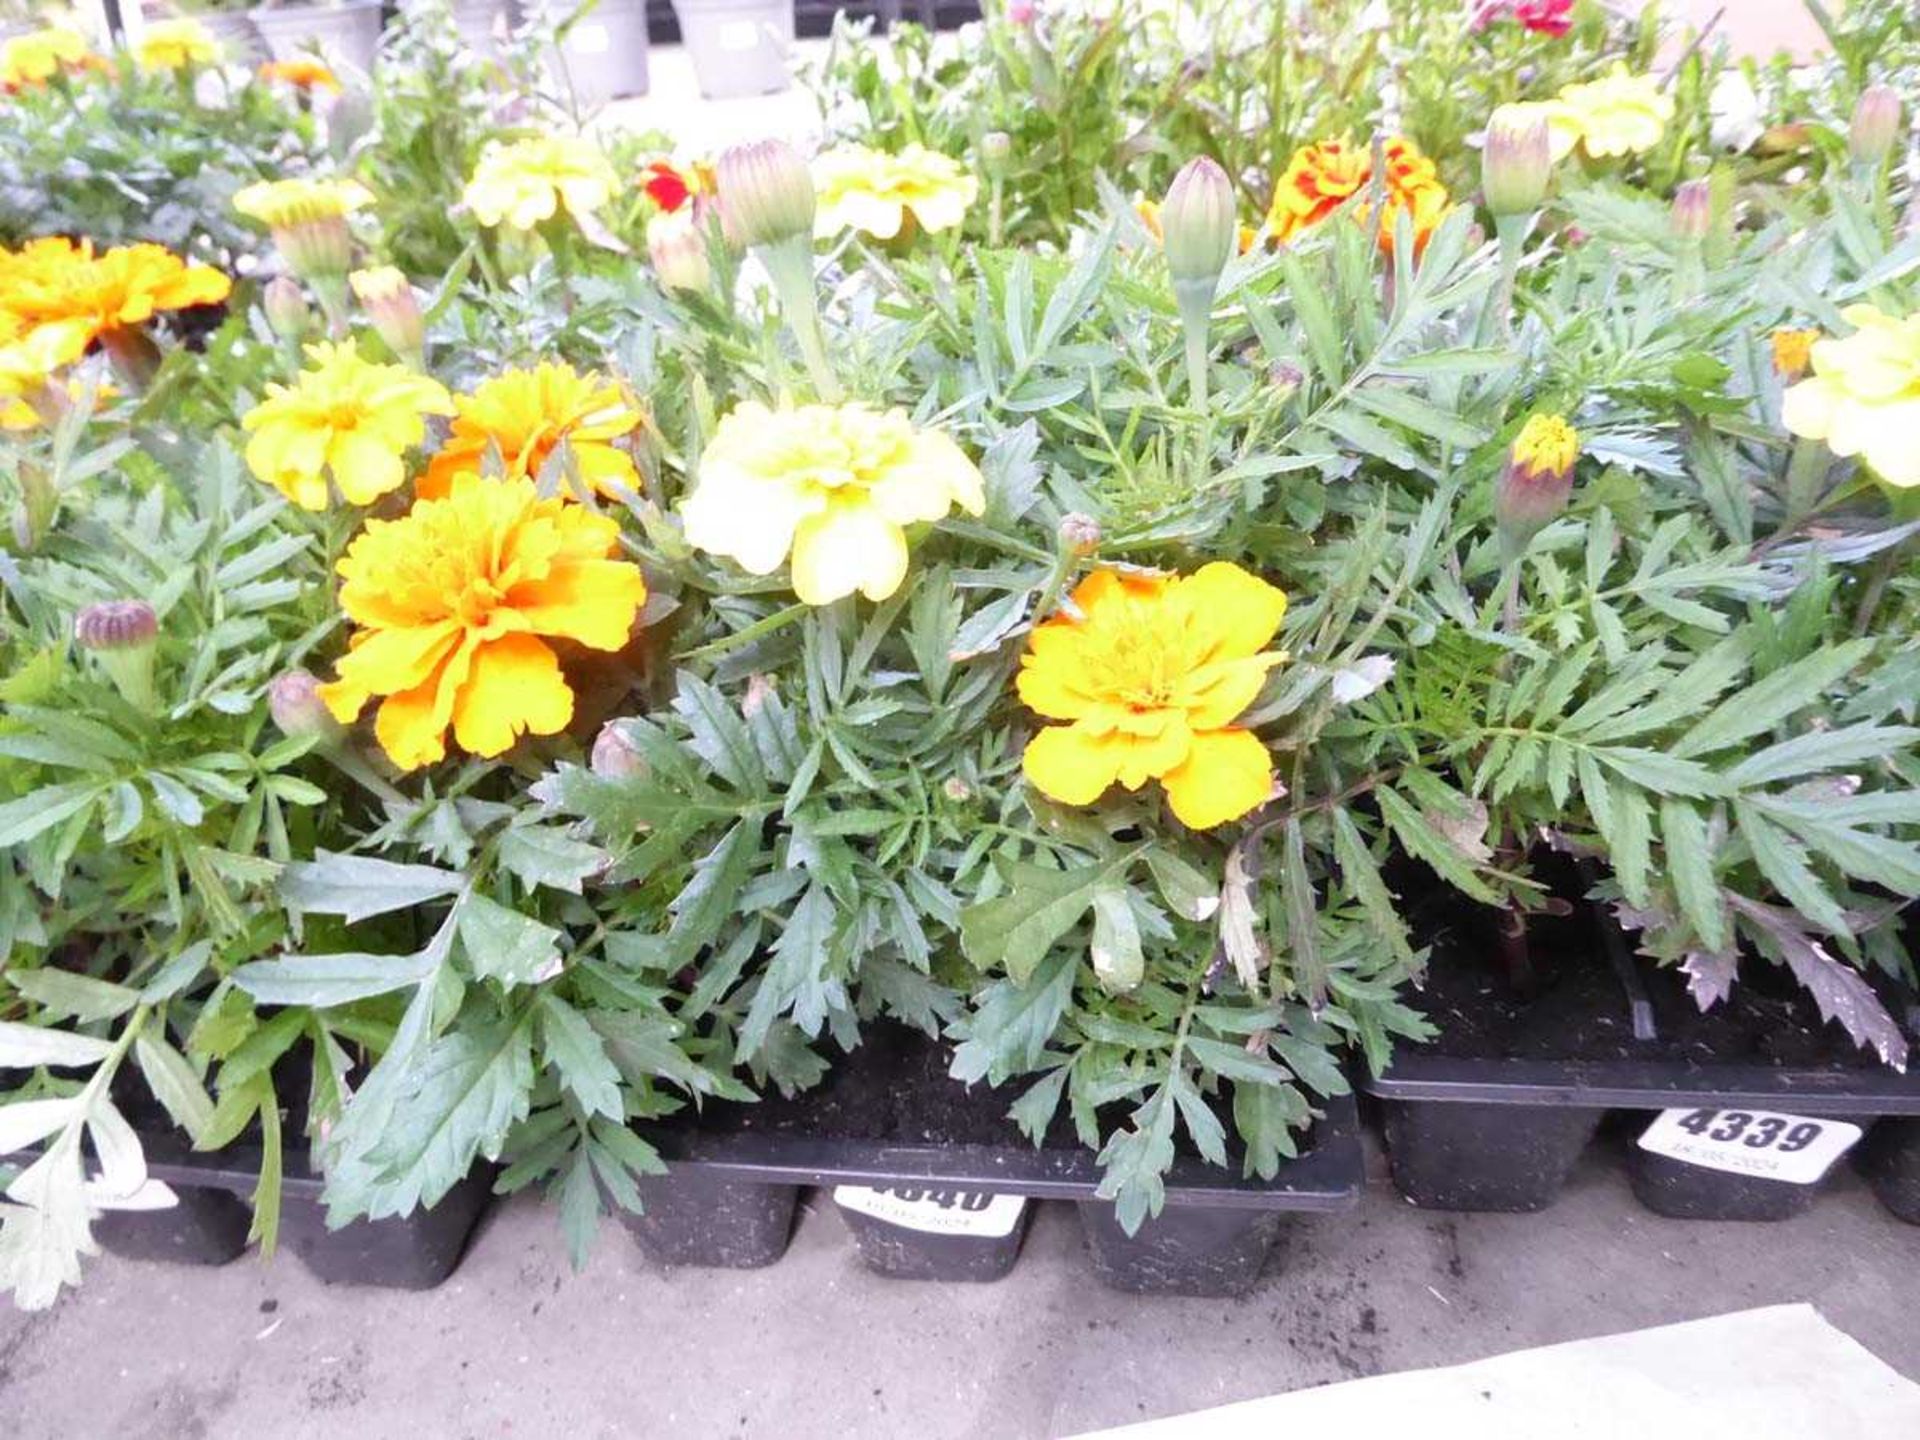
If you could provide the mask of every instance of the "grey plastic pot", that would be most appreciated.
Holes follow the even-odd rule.
[[[250,12],[251,20],[274,58],[282,60],[317,52],[331,64],[342,64],[363,73],[371,71],[378,53],[383,24],[383,0],[350,0],[341,5],[295,5],[263,7]]]
[[[778,93],[792,86],[787,58],[794,39],[794,0],[672,0],[702,95],[712,100]]]
[[[561,89],[570,89],[576,103],[583,108],[595,107],[613,99],[646,94],[649,84],[648,58],[649,38],[646,0],[600,0],[570,26],[551,65]]]
[[[513,12],[508,0],[453,0],[451,11],[456,32],[467,49],[482,57],[491,58],[496,56],[502,31],[513,23]]]
[[[248,13],[211,13],[200,17],[202,25],[222,45],[223,57],[228,63],[251,66],[274,58],[264,38]]]

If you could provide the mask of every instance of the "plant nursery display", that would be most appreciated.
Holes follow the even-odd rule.
[[[1418,1203],[1470,1209],[1544,1206],[1608,1110],[1645,1111],[1635,1190],[1666,1214],[1778,1218],[1804,1207],[1848,1147],[1896,1216],[1920,1217],[1915,975],[1905,908],[1920,891],[1919,222],[1910,174],[1920,23],[1893,0],[1850,4],[1816,62],[1733,63],[1718,38],[1568,3],[1009,4],[954,37],[842,25],[815,79],[828,138],[814,156],[772,138],[709,154],[593,121],[547,82],[539,23],[476,54],[443,4],[403,4],[370,74],[299,58],[241,64],[193,19],[150,23],[132,51],[58,21],[0,44],[0,939],[0,1283],[25,1307],[50,1305],[100,1246],[214,1262],[283,1244],[327,1277],[419,1287],[448,1274],[489,1195],[544,1191],[580,1264],[608,1214],[668,1263],[764,1265],[784,1251],[799,1187],[826,1184],[875,1270],[990,1280],[1015,1261],[1029,1198],[1078,1201],[1095,1271],[1125,1288],[1224,1294],[1254,1283],[1287,1213],[1348,1204],[1362,1183],[1354,1087],[1378,1097],[1398,1185]]]

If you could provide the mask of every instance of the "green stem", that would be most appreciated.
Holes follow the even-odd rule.
[[[1174,291],[1182,325],[1191,404],[1197,410],[1206,410],[1209,394],[1209,341],[1212,302],[1217,284],[1217,277],[1203,281],[1174,281]]]
[[[773,244],[756,247],[756,253],[769,273],[784,316],[802,354],[820,400],[837,404],[843,393],[828,364],[815,290],[811,244],[805,236],[798,236]]]

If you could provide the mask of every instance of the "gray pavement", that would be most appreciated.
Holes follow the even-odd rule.
[[[1012,1277],[970,1288],[884,1280],[864,1272],[832,1206],[813,1202],[784,1261],[762,1272],[671,1272],[652,1265],[617,1227],[608,1227],[586,1273],[571,1274],[550,1215],[524,1199],[495,1210],[453,1280],[426,1295],[326,1288],[291,1259],[198,1270],[99,1258],[82,1288],[44,1316],[0,1311],[0,1422],[9,1440],[123,1436],[435,1440],[471,1437],[970,1437],[1050,1437],[1371,1374],[1442,1364],[1784,1301],[1806,1300],[1910,1379],[1920,1377],[1920,1230],[1894,1222],[1850,1173],[1802,1219],[1776,1226],[1670,1222],[1634,1202],[1615,1153],[1593,1151],[1556,1209],[1531,1216],[1449,1215],[1412,1209],[1380,1180],[1354,1213],[1298,1221],[1255,1292],[1236,1302],[1140,1298],[1109,1292],[1090,1277],[1072,1209],[1042,1206]]]

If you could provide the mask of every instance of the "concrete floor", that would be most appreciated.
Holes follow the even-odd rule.
[[[966,1288],[884,1280],[864,1272],[832,1207],[811,1206],[784,1261],[757,1273],[658,1269],[611,1227],[584,1275],[571,1275],[550,1217],[524,1200],[494,1211],[453,1280],[426,1295],[324,1288],[290,1258],[199,1271],[102,1257],[54,1312],[30,1317],[0,1309],[0,1410],[9,1440],[72,1440],[110,1435],[437,1440],[470,1437],[914,1437],[918,1440],[1056,1436],[1359,1376],[1444,1364],[1782,1301],[1805,1300],[1906,1376],[1920,1379],[1920,1233],[1889,1218],[1850,1173],[1805,1218],[1774,1227],[1658,1220],[1632,1200],[1615,1153],[1593,1152],[1556,1209],[1532,1216],[1450,1215],[1411,1209],[1381,1181],[1354,1213],[1300,1220],[1254,1294],[1237,1301],[1149,1299],[1108,1292],[1090,1277],[1072,1209],[1042,1206],[1013,1275],[998,1284]]]

